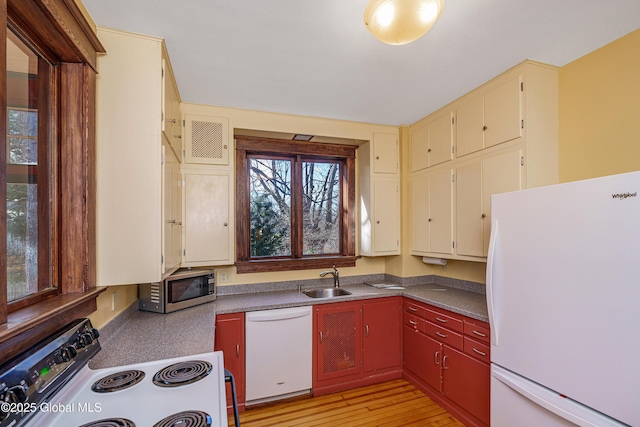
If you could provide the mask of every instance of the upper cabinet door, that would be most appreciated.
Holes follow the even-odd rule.
[[[482,96],[460,106],[457,110],[457,155],[458,157],[482,150],[484,147],[484,99]]]
[[[517,76],[485,94],[484,99],[485,121],[486,130],[485,131],[484,141],[485,147],[489,147],[521,137],[523,129],[523,120],[521,99],[522,89],[522,80],[520,76]]]
[[[224,165],[229,164],[229,119],[224,117],[204,116],[187,114],[185,117],[185,163]]]
[[[452,242],[452,170],[446,169],[429,176],[429,230],[430,252],[434,253],[449,254],[453,253]]]
[[[400,212],[399,181],[396,177],[391,179],[383,178],[381,179],[375,179],[373,183],[374,191],[375,220],[373,237],[374,241],[374,252],[382,254],[399,254],[400,249],[399,245],[400,227]]]
[[[475,161],[475,162],[461,166],[456,169],[456,247],[458,255],[483,257],[483,224],[482,201],[482,161]]]
[[[373,140],[373,173],[380,173],[395,174],[399,172],[398,159],[398,140],[396,134],[374,133]]]
[[[429,175],[423,173],[412,177],[410,184],[410,192],[411,196],[410,201],[411,223],[411,249],[412,253],[425,254],[429,252],[429,187]]]
[[[410,158],[411,168],[411,173],[416,172],[426,168],[429,166],[428,152],[429,148],[428,133],[428,126],[424,126],[419,128],[411,128],[411,154]]]
[[[433,166],[447,161],[452,159],[453,133],[453,113],[449,113],[437,119],[427,126],[428,130],[429,148],[428,147],[429,166]]]

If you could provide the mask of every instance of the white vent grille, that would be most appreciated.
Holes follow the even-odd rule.
[[[227,148],[223,143],[223,127],[222,123],[199,121],[192,121],[192,132],[191,157],[203,159],[221,159],[223,156],[223,150]]]

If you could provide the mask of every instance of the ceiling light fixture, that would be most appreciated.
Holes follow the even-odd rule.
[[[364,12],[364,22],[370,32],[379,40],[387,44],[398,45],[406,44],[415,41],[428,32],[438,19],[444,7],[445,0],[371,0]]]

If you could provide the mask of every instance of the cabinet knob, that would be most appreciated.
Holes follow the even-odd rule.
[[[177,221],[175,220],[168,220],[168,223],[175,225],[176,225]]]
[[[431,148],[428,148],[427,152],[430,153],[432,151]]]
[[[486,218],[486,214],[483,213],[481,216],[483,219]]]
[[[376,220],[376,224],[379,224],[380,223],[379,219],[377,222]]]
[[[182,137],[182,135],[174,135],[174,138],[181,139]]]
[[[176,119],[167,119],[166,121],[170,123],[176,124],[174,123],[176,123]]]
[[[376,160],[379,160],[379,156],[376,156]]]
[[[228,223],[226,221],[223,225],[226,227],[227,225],[228,227]]]
[[[432,219],[430,218],[429,217],[428,222],[432,222]]]
[[[484,131],[487,130],[487,126],[485,126],[487,125],[483,126],[482,130]]]

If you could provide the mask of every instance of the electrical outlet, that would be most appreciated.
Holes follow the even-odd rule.
[[[220,271],[218,274],[218,276],[220,283],[226,283],[230,281],[229,271]]]

